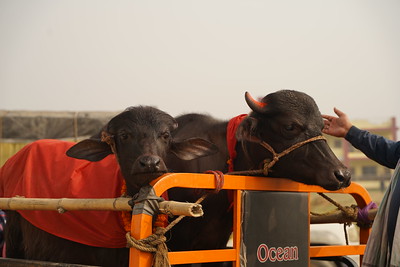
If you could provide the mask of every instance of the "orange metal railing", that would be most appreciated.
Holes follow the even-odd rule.
[[[234,216],[233,239],[233,248],[229,249],[213,250],[191,251],[169,252],[170,263],[175,264],[213,262],[232,261],[234,266],[240,266],[239,260],[241,233],[240,229],[241,201],[241,190],[273,191],[292,192],[321,193],[333,193],[348,194],[352,195],[356,202],[359,208],[363,208],[372,200],[365,188],[354,182],[347,188],[336,191],[328,191],[318,186],[313,186],[301,184],[287,179],[283,179],[259,177],[226,175],[223,189],[231,190],[235,190],[234,199]],[[158,179],[153,184],[154,190],[158,196],[169,189],[175,187],[192,188],[215,189],[215,183],[214,176],[210,174],[174,173],[164,175]],[[309,257],[321,257],[351,255],[364,255],[365,245],[369,237],[370,229],[360,228],[360,245],[326,246],[310,246],[309,251]],[[151,235],[152,227],[152,219],[150,215],[141,214],[133,216],[131,233],[134,238],[141,239]],[[150,267],[152,263],[152,254],[144,252],[131,248],[130,255],[130,267]]]

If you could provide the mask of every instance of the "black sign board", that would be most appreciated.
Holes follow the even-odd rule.
[[[275,192],[253,191],[244,191],[242,195],[242,229],[241,252],[241,266],[251,267],[260,266],[288,266],[305,267],[309,266],[309,216],[308,193]]]

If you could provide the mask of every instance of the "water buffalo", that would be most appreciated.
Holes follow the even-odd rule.
[[[209,170],[219,170],[223,172],[234,171],[261,170],[253,174],[274,177],[283,177],[307,184],[319,185],[328,190],[335,190],[343,187],[347,187],[350,183],[350,172],[335,156],[322,136],[321,130],[324,126],[323,120],[316,104],[312,98],[305,93],[289,90],[283,90],[269,94],[260,101],[255,100],[246,92],[245,99],[252,111],[247,115],[238,116],[230,121],[220,121],[208,115],[194,114],[188,114],[175,118],[181,127],[174,133],[174,138],[183,139],[198,136],[210,141],[218,146],[219,153],[187,162],[183,162],[172,155],[168,156],[167,164],[173,171],[186,172],[203,172]],[[223,190],[217,194],[208,196],[202,203],[205,214],[203,218],[194,220],[186,218],[173,228],[168,246],[172,251],[225,248],[232,229],[232,212],[227,191]],[[196,190],[175,188],[168,191],[171,199],[183,201],[195,201],[199,196]]]
[[[207,141],[197,138],[192,138],[178,142],[173,139],[171,134],[177,127],[176,121],[169,115],[153,107],[139,106],[129,108],[110,120],[99,136],[84,140],[76,144],[57,140],[41,140],[28,145],[5,163],[0,170],[0,194],[4,197],[11,197],[18,194],[28,197],[48,197],[52,193],[55,198],[80,196],[105,198],[120,196],[125,182],[127,195],[133,196],[141,187],[167,171],[164,161],[167,153],[172,153],[182,160],[189,160],[216,152],[216,147]],[[7,211],[8,220],[5,231],[6,257],[115,267],[128,265],[129,251],[125,246],[125,232],[120,213],[112,212],[116,218],[105,212],[99,211],[70,211],[64,214],[51,211]],[[79,243],[73,238],[65,237],[71,225],[66,220],[71,216],[76,227],[85,227],[88,235],[86,243]],[[46,226],[52,232],[49,233],[39,228],[38,221],[56,221],[61,224]],[[102,247],[93,243],[94,235],[98,235],[111,246]],[[96,222],[92,225],[81,218],[87,214]],[[103,232],[94,233],[99,226],[107,227]],[[123,235],[115,241],[110,237],[119,233]],[[122,230],[110,230],[115,226],[121,226]],[[59,188],[62,192],[51,193],[55,188]],[[64,183],[61,176],[65,176],[68,181]],[[30,221],[31,216],[35,222]],[[108,224],[113,221],[115,225]],[[89,175],[95,173],[94,177]]]

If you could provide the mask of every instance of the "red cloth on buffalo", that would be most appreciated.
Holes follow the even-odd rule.
[[[234,161],[237,155],[236,148],[237,141],[236,136],[236,132],[240,123],[244,120],[247,115],[248,114],[242,114],[233,118],[228,122],[227,129],[227,137],[226,135],[227,142],[227,146],[229,154],[228,167],[228,171],[233,173],[234,169]]]
[[[0,197],[6,197],[23,196],[29,198],[113,198],[121,196],[121,190],[123,183],[123,178],[113,154],[98,162],[91,162],[68,157],[65,153],[74,143],[56,140],[41,140],[29,144],[8,160],[0,170]],[[61,215],[56,211],[18,211],[22,216],[34,225],[54,235],[77,242],[93,246],[115,248],[126,246],[125,233],[121,212],[109,211],[69,211]]]

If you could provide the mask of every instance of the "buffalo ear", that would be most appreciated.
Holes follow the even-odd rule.
[[[111,148],[108,144],[97,139],[87,139],[82,141],[81,141],[76,144],[73,146],[66,152],[67,156],[74,158],[80,159],[84,159],[89,161],[93,161],[93,162],[102,160],[104,158],[110,154],[112,154]]]
[[[216,145],[210,142],[200,138],[191,138],[179,142],[173,141],[171,147],[171,151],[179,158],[183,160],[190,160],[205,156],[211,155],[216,153],[219,151]]]
[[[247,116],[240,124],[236,132],[236,136],[237,140],[244,141],[249,141],[256,142],[260,139],[259,138],[255,136],[255,134],[257,126],[257,119],[249,116]]]

